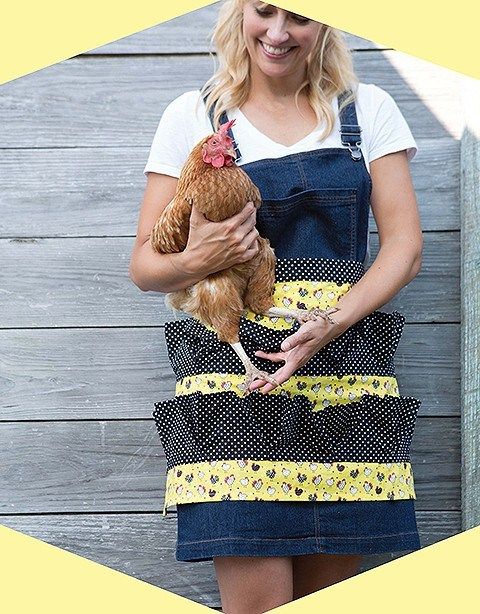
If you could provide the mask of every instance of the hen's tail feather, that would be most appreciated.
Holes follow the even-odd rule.
[[[242,297],[245,291],[247,278],[240,275],[235,270],[235,266],[212,274],[189,288],[168,294],[168,303],[176,309],[189,313],[205,325],[213,328],[217,334],[219,340],[230,343],[235,343],[239,341],[238,335],[241,317],[244,311],[244,307]]]

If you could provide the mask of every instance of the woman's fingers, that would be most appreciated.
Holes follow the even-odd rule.
[[[274,379],[281,385],[288,380],[295,371],[297,367],[293,364],[286,364],[279,368],[275,373],[271,374]],[[262,387],[260,392],[264,394],[272,390],[277,387],[275,385],[260,379],[261,380],[255,380],[250,386],[250,390],[253,390]]]
[[[261,358],[265,358],[274,362],[286,361],[285,353],[283,352],[271,353],[267,353],[261,350],[257,350],[256,352],[255,350],[255,355],[261,357]]]
[[[290,350],[296,346],[307,343],[315,338],[314,332],[314,328],[311,326],[307,326],[308,322],[303,324],[301,328],[296,332],[284,339],[280,347],[285,352]]]
[[[258,380],[254,380],[249,386],[248,388],[251,392],[252,391],[262,386],[266,383],[265,380],[261,379],[256,379]]]

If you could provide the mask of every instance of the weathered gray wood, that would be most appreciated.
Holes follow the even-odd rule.
[[[151,418],[154,402],[173,397],[175,385],[174,376],[166,354],[163,328],[115,328],[55,329],[17,329],[0,331],[0,395],[2,402],[0,420],[17,420],[116,419]],[[460,416],[459,379],[459,324],[428,325],[407,323],[396,353],[397,375],[400,393],[417,397],[422,400],[420,416]]]
[[[3,470],[0,474],[0,513],[16,514],[23,513],[161,511],[165,481],[165,461],[154,423],[152,419],[127,421],[34,421],[21,423],[4,422],[1,429]],[[460,448],[459,437],[460,417],[431,418],[419,416],[412,443],[412,459],[417,497],[416,504],[417,510],[460,510]]]
[[[480,338],[479,326],[480,322],[480,232],[479,228],[480,210],[480,121],[478,113],[480,105],[480,84],[471,79],[464,81],[463,96],[466,119],[465,131],[462,137],[461,156],[461,203],[462,207],[461,226],[463,242],[461,269],[461,297],[462,317],[461,362],[462,384],[461,390],[462,414],[462,451],[463,455],[462,472],[462,526],[464,530],[480,525]]]
[[[191,12],[116,41],[89,51],[82,55],[107,54],[142,54],[175,53],[205,53],[214,49],[210,44],[210,37],[217,18],[220,3],[216,3]],[[373,42],[345,32],[345,37],[350,49],[357,50],[384,48]]]
[[[133,238],[95,238],[13,239],[0,241],[0,327],[123,326],[162,325],[173,316],[164,303],[164,295],[156,292],[142,293],[127,276]],[[425,233],[423,271],[384,308],[400,308],[410,322],[446,322],[459,321],[458,252],[458,233]],[[377,234],[372,234],[372,259],[377,249]]]
[[[64,149],[19,149],[3,150],[0,168],[0,204],[2,211],[0,222],[0,237],[33,237],[134,235],[145,182],[143,171],[149,152],[149,147],[87,148]],[[448,137],[430,139],[417,138],[419,153],[410,163],[424,231],[459,229],[458,183],[459,179],[459,143]],[[375,228],[372,215],[371,228]]]
[[[458,275],[460,259],[459,233],[427,232],[423,234],[424,240],[422,267],[420,273],[408,284],[401,289],[397,294],[384,308],[389,310],[395,308],[404,313],[409,323],[418,322],[444,322],[459,321],[459,299],[460,289]],[[371,265],[379,250],[378,232],[372,232],[370,237]]]
[[[210,56],[138,56],[130,57],[73,58],[3,85],[0,101],[0,123],[9,127],[0,133],[0,147],[88,147],[150,146],[160,116],[167,103],[184,91],[198,88],[211,76],[213,68]],[[420,98],[407,81],[395,71],[404,59],[393,51],[376,51],[355,54],[355,68],[360,79],[368,83],[372,82],[390,92],[402,111],[414,135],[423,138],[455,137],[459,131],[459,106],[457,90],[447,78],[432,82],[431,89]],[[430,81],[432,70],[430,63],[417,62],[411,69],[408,79],[414,82]],[[394,70],[391,62],[397,62]]]
[[[163,328],[149,328],[71,329],[20,329],[0,331],[0,362],[1,366],[0,393],[2,400],[1,420],[31,420],[151,418],[154,402],[174,396],[174,376],[166,354]]]
[[[158,514],[128,513],[124,514],[82,514],[80,523],[77,516],[59,514],[38,516],[0,516],[0,522],[6,526],[124,573],[210,607],[220,607],[220,600],[212,561],[188,563],[176,561],[175,555],[176,537],[176,519],[174,514],[163,517]],[[416,515],[422,546],[426,547],[460,532],[460,512],[419,511]],[[391,554],[365,556],[361,566],[360,573],[406,554],[395,555]]]

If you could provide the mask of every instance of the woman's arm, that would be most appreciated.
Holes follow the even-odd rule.
[[[129,268],[129,275],[134,284],[143,291],[172,292],[185,288],[196,283],[205,276],[195,271],[191,266],[195,264],[182,252],[171,254],[161,254],[153,250],[150,243],[150,234],[153,227],[163,210],[175,195],[178,179],[167,175],[151,172],[147,175],[147,182],[138,220],[137,233],[131,256]]]
[[[281,345],[281,352],[269,353],[258,350],[255,355],[272,361],[285,363],[272,375],[281,385],[331,340],[337,337],[358,321],[389,301],[404,286],[418,274],[421,266],[423,241],[416,199],[410,173],[406,150],[381,156],[370,164],[372,183],[371,205],[379,233],[380,249],[373,263],[358,282],[338,300],[337,306],[341,309],[331,315],[339,324],[333,324],[321,318],[317,322],[311,321],[302,324],[298,331],[285,338]],[[258,378],[249,386],[249,390],[259,389],[263,393],[271,392],[276,386]]]
[[[256,215],[256,208],[253,203],[247,203],[236,215],[219,222],[210,222],[194,205],[191,210],[189,235],[187,245],[181,253],[161,254],[152,249],[150,242],[151,230],[164,209],[175,195],[178,179],[162,174],[150,172],[140,213],[136,239],[132,252],[129,270],[130,279],[142,290],[168,293],[187,288],[206,278],[210,274],[250,260],[257,254],[259,249],[258,232],[255,227]]]
[[[377,158],[370,163],[370,171],[372,182],[371,207],[379,233],[380,249],[374,261],[360,280],[337,302],[340,310],[331,315],[340,323],[339,334],[364,317],[385,304],[392,298],[419,273],[422,261],[423,240],[416,198],[409,168],[406,151],[402,150]]]

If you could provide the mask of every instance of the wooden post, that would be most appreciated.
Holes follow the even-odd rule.
[[[480,81],[468,77],[461,80],[465,125],[461,142],[461,184],[460,188],[461,230],[461,385],[462,445],[462,531],[480,525],[480,141]]]

